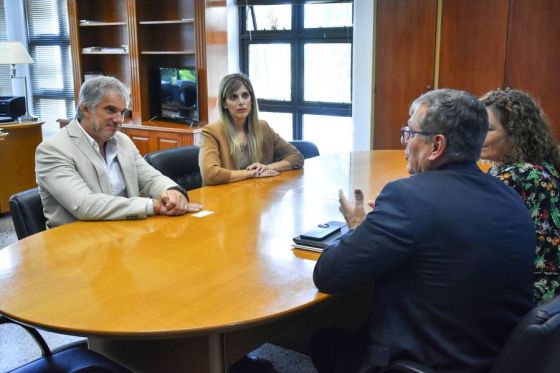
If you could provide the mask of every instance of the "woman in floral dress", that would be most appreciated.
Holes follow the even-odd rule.
[[[560,218],[559,185],[560,153],[557,145],[551,134],[548,121],[541,108],[530,95],[518,90],[507,89],[492,91],[480,98],[487,109],[489,117],[489,131],[481,153],[481,158],[496,162],[489,172],[517,191],[525,202],[532,216],[536,231],[535,276],[534,301],[539,304],[549,300],[560,293]]]

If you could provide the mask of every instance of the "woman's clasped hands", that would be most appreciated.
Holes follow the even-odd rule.
[[[281,173],[271,168],[267,165],[259,163],[253,163],[246,168],[247,171],[249,171],[249,177],[254,177],[258,178],[263,177],[269,177],[276,176],[280,174]]]

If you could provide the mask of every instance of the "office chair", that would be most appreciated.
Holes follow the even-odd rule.
[[[46,230],[46,220],[43,214],[43,208],[38,188],[33,188],[12,195],[9,200],[10,212],[18,239],[20,240],[28,236]]]
[[[511,334],[502,350],[490,369],[489,373],[522,373],[529,372],[552,373],[560,372],[560,295],[547,302],[533,308],[518,324]],[[382,373],[397,372],[420,373],[434,372],[432,370],[415,362],[402,360],[391,362],[390,366],[384,369]]]
[[[9,371],[9,373],[89,373],[97,372],[104,373],[131,373],[129,370],[117,364],[105,357],[95,352],[87,349],[87,340],[74,342],[58,348],[51,350],[41,335],[36,329],[20,324],[0,315],[0,324],[4,324],[11,323],[17,325],[27,331],[34,339],[41,351],[41,357],[22,366]]]
[[[293,145],[301,152],[305,159],[312,158],[320,155],[318,148],[313,142],[302,140],[294,140],[288,142]]]
[[[171,149],[161,150],[144,155],[145,160],[164,175],[170,178],[187,191],[202,187],[202,181],[198,161],[199,151],[199,147],[195,146],[184,146]]]

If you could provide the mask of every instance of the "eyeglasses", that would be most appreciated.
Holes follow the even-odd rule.
[[[407,126],[406,126],[401,128],[401,143],[404,145],[408,144],[409,141],[417,134],[425,136],[432,136],[436,134],[437,133],[431,133],[419,131],[415,131],[409,128],[411,127]]]

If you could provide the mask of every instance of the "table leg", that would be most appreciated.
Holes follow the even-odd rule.
[[[228,373],[226,369],[227,365],[225,362],[227,362],[226,353],[224,346],[225,335],[221,334],[212,334],[208,336],[209,348],[209,364],[210,372]]]
[[[199,337],[141,340],[119,339],[103,337],[88,337],[88,344],[91,349],[104,355],[135,372],[141,373],[180,372],[207,373],[205,372],[222,373],[224,364],[217,353],[221,347],[214,340],[218,337],[201,336]],[[220,361],[213,360],[218,358]]]

